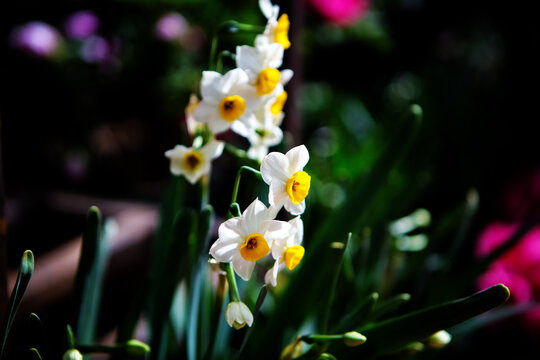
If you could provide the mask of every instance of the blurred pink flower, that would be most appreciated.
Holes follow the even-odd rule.
[[[184,17],[180,14],[175,12],[170,12],[161,16],[158,20],[155,27],[155,31],[157,36],[162,40],[168,41],[175,40],[179,40],[183,38],[187,34],[189,30],[189,26],[186,21]]]
[[[48,58],[54,56],[61,47],[62,38],[59,32],[52,26],[43,22],[38,21],[34,21],[16,27],[12,32],[10,38],[10,42],[12,46],[27,52],[35,56]]]
[[[100,23],[99,19],[94,12],[87,10],[81,10],[70,15],[66,21],[64,26],[64,30],[67,36],[73,38],[78,39],[82,39],[86,38],[95,34],[98,28]]]
[[[484,289],[495,284],[502,283],[510,289],[512,302],[517,303],[526,303],[535,299],[540,299],[540,225],[532,229],[514,246],[497,259],[477,281],[478,289]],[[486,227],[479,237],[476,246],[476,256],[481,257],[486,256],[509,239],[519,227],[518,223],[493,222]],[[540,329],[540,308],[535,308],[535,310],[527,313],[524,319],[527,327]]]
[[[317,11],[330,22],[342,26],[351,25],[363,18],[366,14],[371,4],[371,0],[310,0],[310,2]]]

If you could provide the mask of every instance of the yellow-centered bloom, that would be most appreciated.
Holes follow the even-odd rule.
[[[285,154],[274,152],[267,155],[263,160],[261,166],[261,174],[264,180],[269,186],[269,202],[271,206],[279,207],[284,206],[287,211],[294,215],[299,215],[303,213],[305,209],[305,199],[308,195],[311,183],[311,178],[309,174],[302,170],[309,160],[309,154],[305,146],[301,145],[290,150]]]
[[[277,43],[269,43],[263,42],[254,47],[245,45],[236,47],[236,60],[237,66],[245,71],[249,78],[249,84],[255,87],[256,93],[259,97],[268,95],[275,96],[279,95],[283,90],[283,86],[291,80],[293,74],[291,69],[277,70],[282,64],[284,51],[282,46]]]
[[[246,304],[242,302],[235,301],[229,303],[226,310],[226,320],[229,325],[237,330],[245,326],[246,325],[251,326],[253,322],[253,316]]]
[[[265,282],[273,286],[277,286],[277,281],[278,273],[285,267],[290,270],[294,270],[299,264],[304,256],[305,250],[301,244],[303,240],[303,223],[300,217],[298,216],[289,221],[289,223],[292,227],[292,231],[286,239],[275,241],[272,245],[272,256],[275,260],[273,267],[268,270],[265,276]]]
[[[193,184],[197,182],[200,177],[208,173],[211,167],[211,161],[221,155],[225,144],[221,141],[215,141],[215,140],[208,143],[199,149],[177,145],[172,149],[165,152],[165,156],[170,159],[170,170],[172,174],[185,176],[188,181]]]
[[[289,236],[292,227],[289,223],[282,221],[274,220],[276,213],[275,209],[268,208],[260,201],[256,198],[246,209],[241,216],[229,219],[219,226],[218,231],[219,236],[210,249],[210,253],[217,261],[226,263],[231,262],[236,273],[243,279],[247,281],[251,276],[256,262],[267,255],[275,241],[282,241]]]
[[[216,134],[228,130],[237,120],[244,121],[253,115],[252,106],[258,97],[249,84],[249,78],[245,71],[237,67],[223,75],[217,72],[211,71],[204,71],[201,82],[201,91],[202,99],[199,103],[195,111],[195,117],[199,122],[207,123],[210,130]]]
[[[259,0],[259,6],[263,14],[268,20],[263,34],[257,36],[256,43],[266,42],[269,43],[279,43],[284,49],[288,49],[291,45],[288,35],[290,24],[287,14],[282,14],[278,19],[279,11],[279,6],[272,4],[270,0]]]

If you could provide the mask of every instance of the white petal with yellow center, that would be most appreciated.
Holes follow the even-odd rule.
[[[195,111],[195,116],[199,122],[207,123],[210,130],[214,133],[219,133],[227,130],[231,127],[232,123],[238,120],[242,121],[253,115],[253,109],[257,96],[252,86],[249,85],[249,77],[243,69],[236,68],[223,75],[213,71],[204,71],[201,82],[201,92],[202,98]]]
[[[247,281],[251,277],[256,261],[264,257],[269,253],[274,241],[283,241],[289,234],[291,230],[291,225],[287,222],[275,220],[276,212],[274,208],[268,208],[260,201],[256,199],[248,206],[241,216],[230,219],[221,224],[218,230],[219,236],[210,249],[210,253],[218,262],[231,262],[236,273],[243,279]]]
[[[269,203],[273,206],[284,206],[287,211],[294,215],[299,215],[303,213],[305,209],[305,197],[308,195],[310,186],[310,176],[303,169],[309,160],[309,154],[305,145],[300,145],[290,150],[285,154],[274,152],[267,155],[263,160],[261,166],[261,174],[264,180],[269,186]]]
[[[211,141],[199,149],[195,149],[181,145],[177,145],[172,149],[165,152],[165,156],[170,159],[170,170],[172,174],[185,176],[188,181],[192,184],[196,183],[203,175],[209,173],[211,166],[211,161],[221,155],[225,144],[221,141]]]

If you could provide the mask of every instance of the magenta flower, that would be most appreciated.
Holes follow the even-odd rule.
[[[342,26],[351,25],[363,18],[366,14],[371,4],[371,0],[310,0],[313,7],[325,18],[330,22]]]
[[[27,52],[35,56],[47,58],[54,56],[61,47],[62,38],[59,32],[52,26],[40,21],[33,21],[17,27],[12,31],[10,38],[10,44],[14,47]]]
[[[99,19],[94,12],[87,10],[81,10],[69,16],[64,26],[64,30],[67,36],[73,38],[78,39],[82,39],[86,38],[95,34],[98,28],[100,23]]]
[[[494,262],[489,268],[477,281],[478,288],[483,289],[499,283],[505,284],[510,289],[513,303],[525,303],[535,299],[540,299],[540,226],[536,226],[531,230],[515,245]],[[511,237],[519,227],[519,223],[511,223],[495,222],[488,225],[478,238],[476,249],[476,255],[480,257],[487,255]],[[529,327],[540,329],[540,308],[526,314],[524,318],[525,324]]]

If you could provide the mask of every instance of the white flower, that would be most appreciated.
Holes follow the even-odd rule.
[[[303,223],[300,217],[298,216],[289,221],[289,222],[295,230],[291,234],[287,239],[276,241],[272,244],[272,255],[275,260],[273,267],[268,270],[265,276],[265,283],[270,284],[275,287],[277,284],[277,277],[279,272],[285,267],[292,270],[299,264],[303,257],[305,250],[301,245],[303,238]]]
[[[208,124],[210,130],[214,133],[219,133],[228,130],[236,120],[244,120],[252,115],[252,108],[257,97],[252,87],[248,84],[249,78],[245,71],[237,67],[223,75],[217,72],[211,71],[204,71],[201,82],[201,91],[202,99],[195,111],[195,117],[200,121]]]
[[[251,312],[245,303],[237,301],[233,301],[228,304],[225,314],[227,323],[232,327],[238,330],[246,325],[251,326],[253,322],[253,316]]]
[[[249,78],[249,83],[256,87],[257,95],[262,96],[270,94],[274,92],[281,93],[285,84],[289,82],[293,75],[292,70],[288,69],[280,71],[278,69],[282,63],[284,50],[282,45],[275,43],[260,43],[257,47],[245,46],[238,46],[236,53],[237,57],[236,62],[238,67],[246,71]]]
[[[279,9],[279,5],[273,5],[270,0],[259,0],[259,6],[264,16],[267,18],[268,22],[262,35],[258,35],[255,40],[256,44],[267,43],[278,43],[282,45],[284,49],[288,49],[291,45],[288,37],[288,33],[290,25],[287,14],[282,14],[278,20]]]
[[[267,208],[260,200],[256,199],[248,206],[241,216],[229,219],[220,225],[218,229],[218,233],[219,237],[210,249],[210,253],[217,261],[226,263],[231,262],[236,273],[244,280],[249,280],[253,271],[256,261],[262,258],[268,254],[274,241],[280,241],[288,237],[293,229],[289,223],[282,221],[274,220],[276,213],[274,208]]]
[[[172,149],[165,152],[165,156],[170,159],[170,170],[173,175],[184,175],[191,184],[196,183],[200,177],[208,173],[210,170],[212,160],[220,156],[224,147],[224,142],[212,140],[201,148],[197,149],[189,148],[182,145],[177,145]]]
[[[279,207],[283,205],[287,211],[294,215],[299,215],[303,213],[305,209],[305,199],[309,192],[311,178],[303,169],[309,160],[309,152],[303,144],[290,150],[285,154],[274,152],[267,155],[263,160],[261,166],[261,174],[264,180],[269,186],[269,202],[271,206]]]
[[[236,126],[235,131],[240,135],[248,139],[250,145],[247,154],[250,158],[259,160],[260,162],[268,153],[269,147],[277,145],[283,140],[283,133],[280,127],[275,121],[276,116],[272,113],[271,108],[276,98],[269,98],[269,100],[265,102],[261,102],[258,107],[254,112],[254,117],[251,117],[249,123],[240,123],[244,126]]]

